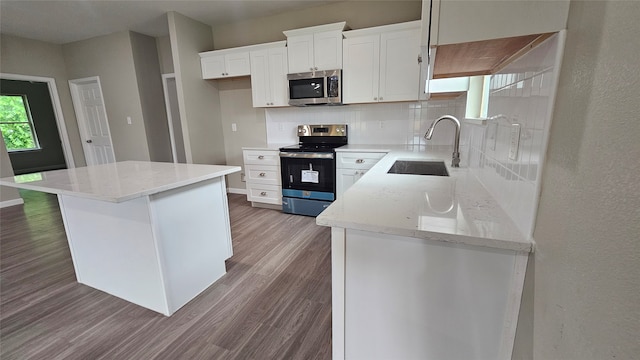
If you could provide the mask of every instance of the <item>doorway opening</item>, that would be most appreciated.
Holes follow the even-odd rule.
[[[0,82],[0,128],[11,163],[15,175],[67,168],[67,163],[52,101],[52,96],[47,83],[34,81],[12,80],[2,78]]]

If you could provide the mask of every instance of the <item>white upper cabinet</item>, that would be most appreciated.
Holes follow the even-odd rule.
[[[344,57],[343,80],[343,103],[367,103],[378,102],[411,101],[418,99],[420,80],[420,67],[418,61],[418,56],[420,52],[420,21],[414,21],[406,23],[349,31],[344,33],[343,53]]]
[[[306,72],[320,70],[342,69],[342,48],[342,32],[346,25],[346,22],[337,23],[317,26],[307,28],[284,31],[283,33],[287,36],[288,62],[288,72],[293,73]]]
[[[203,79],[214,79],[239,76],[246,76],[250,74],[250,68],[249,51],[245,51],[234,49],[228,49],[230,50],[209,51],[211,52],[200,53]]]
[[[288,69],[287,64],[287,49],[285,46],[285,41],[272,43],[274,47],[260,50],[251,51],[250,55],[251,65],[251,84],[253,104],[254,107],[265,107],[288,106],[287,79],[286,77]]]
[[[461,43],[545,33],[556,32],[566,28],[569,8],[569,0],[540,1],[505,1],[451,0],[423,0],[423,23],[430,21],[430,46]],[[427,13],[431,14],[430,19],[426,18]],[[430,12],[425,11],[430,8]]]

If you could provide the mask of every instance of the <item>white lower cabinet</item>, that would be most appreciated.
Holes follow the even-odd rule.
[[[351,152],[345,153],[337,152],[336,173],[336,196],[339,197],[350,187],[356,182],[383,157],[387,154],[384,152]]]
[[[282,205],[282,193],[280,169],[279,150],[253,150],[243,150],[244,168],[247,192],[247,200],[253,204],[257,203],[261,204]]]

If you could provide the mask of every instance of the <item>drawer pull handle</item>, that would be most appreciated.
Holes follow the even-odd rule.
[[[267,176],[266,175],[266,173],[263,172],[258,175],[261,177]]]
[[[264,157],[263,155],[259,155],[258,158],[259,159],[261,160],[265,158]]]
[[[266,196],[267,194],[268,193],[264,191],[259,194],[262,196]]]
[[[365,162],[364,159],[358,159],[357,158],[356,163],[361,164]]]

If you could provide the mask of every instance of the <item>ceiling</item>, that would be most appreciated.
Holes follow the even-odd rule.
[[[152,0],[121,1],[111,0],[41,1],[25,0],[0,0],[0,33],[44,41],[57,44],[63,44],[121,31],[130,30],[155,37],[168,35],[168,27],[165,13],[175,11],[189,17],[212,26],[265,16],[347,0],[205,0],[201,1],[189,0],[160,1]]]

